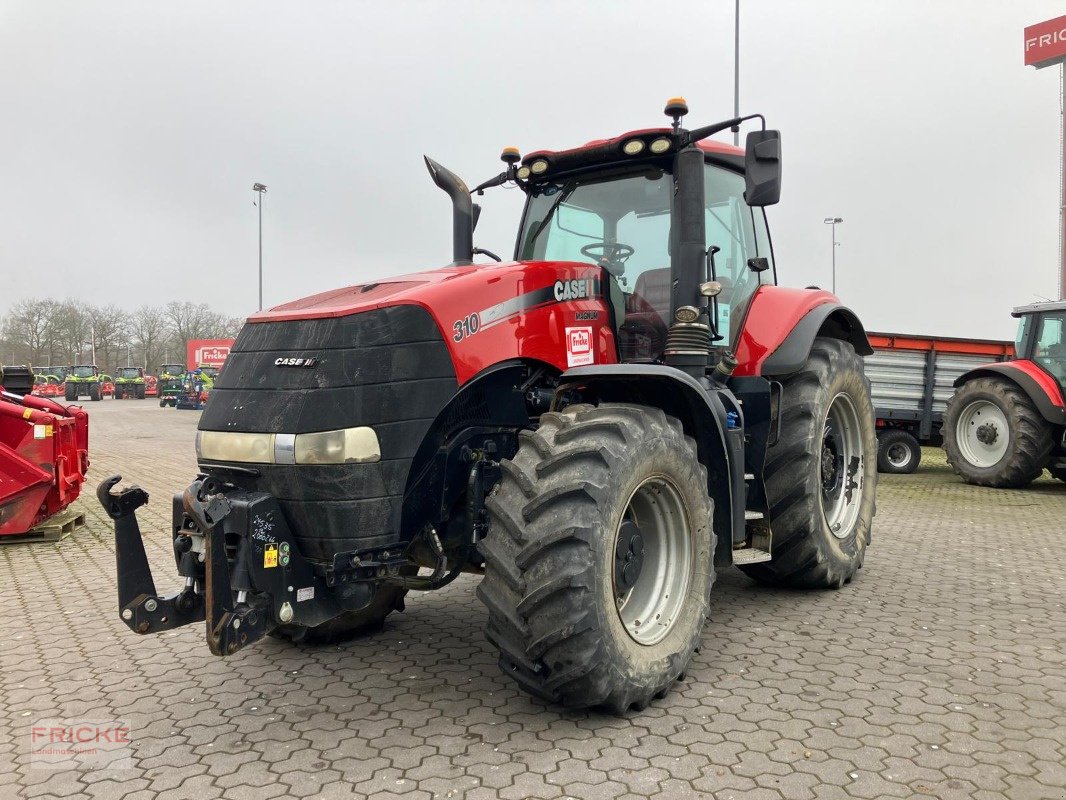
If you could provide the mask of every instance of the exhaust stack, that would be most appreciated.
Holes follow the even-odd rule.
[[[472,265],[473,251],[474,208],[468,187],[460,177],[429,157],[424,155],[425,162],[434,183],[451,197],[453,212],[453,257],[452,266]]]

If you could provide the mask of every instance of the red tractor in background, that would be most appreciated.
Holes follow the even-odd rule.
[[[133,631],[146,634],[206,620],[208,646],[216,655],[229,655],[270,633],[297,642],[330,642],[380,625],[410,590],[442,589],[464,571],[484,576],[477,593],[488,609],[487,631],[504,672],[533,694],[573,707],[642,708],[680,679],[700,642],[716,568],[735,565],[761,583],[794,587],[841,588],[862,566],[874,512],[876,446],[873,412],[860,356],[871,351],[861,322],[828,291],[779,288],[764,208],[780,199],[780,133],[762,128],[747,135],[746,152],[708,138],[762,116],[756,115],[689,130],[680,124],[688,106],[676,98],[665,107],[672,126],[644,129],[563,151],[503,152],[505,170],[470,191],[460,178],[427,157],[429,174],[453,202],[453,261],[442,268],[330,291],[256,314],[243,326],[199,422],[196,446],[200,476],[172,500],[174,553],[185,586],[172,595],[157,595],[135,514],[148,495],[113,476],[99,485],[98,498],[115,522],[120,616]],[[472,244],[478,212],[470,196],[509,183],[528,198],[512,262]],[[478,254],[500,263],[475,264]]]
[[[1066,480],[1066,300],[1018,307],[1012,312],[1020,321],[1013,360],[980,366],[965,373],[955,381],[956,391],[947,404],[943,429],[944,446],[949,464],[967,483],[1000,488],[1015,488],[1028,485],[1046,469],[1057,479]]]
[[[32,374],[27,367],[0,367],[0,535],[23,534],[64,509],[78,497],[89,465],[88,450],[88,415],[81,408],[64,406],[48,398],[31,396]]]

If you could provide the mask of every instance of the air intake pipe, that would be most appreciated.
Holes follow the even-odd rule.
[[[424,156],[425,163],[435,184],[449,195],[453,209],[453,266],[471,265],[473,256],[473,241],[474,211],[469,189],[461,178],[428,156]]]

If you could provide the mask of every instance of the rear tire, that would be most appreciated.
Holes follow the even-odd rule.
[[[499,649],[499,667],[529,693],[571,708],[602,707],[618,714],[645,707],[653,698],[664,696],[683,674],[700,641],[714,578],[712,563],[715,539],[711,525],[713,506],[707,492],[707,472],[698,460],[695,442],[684,434],[680,422],[657,409],[634,405],[606,404],[596,407],[581,405],[542,415],[538,430],[523,432],[515,459],[502,462],[503,478],[488,500],[491,528],[479,547],[486,561],[485,577],[476,593],[489,609],[488,639]]]
[[[64,386],[64,396],[66,401],[72,401],[77,399],[77,389],[75,385],[67,382]]]
[[[877,462],[878,472],[892,474],[910,474],[916,471],[919,465],[922,453],[919,442],[913,435],[906,431],[894,429],[888,429],[877,436],[878,451]]]
[[[948,463],[968,484],[997,488],[1021,488],[1040,476],[1054,447],[1053,431],[1024,391],[1010,381],[985,377],[972,380],[959,387],[947,404],[943,428],[944,444]]]
[[[101,388],[99,384],[91,384],[89,388],[89,396],[91,401],[97,401],[101,400]]]
[[[138,385],[136,388],[136,398],[143,400],[146,396],[145,392],[146,390],[144,385]]]
[[[123,399],[123,394],[124,388],[120,385],[116,385],[113,396],[113,399],[119,400]]]
[[[766,450],[764,477],[770,516],[772,561],[740,567],[742,571],[761,583],[801,588],[839,588],[851,580],[863,562],[875,509],[877,446],[873,410],[862,362],[850,343],[832,338],[817,337],[804,368],[784,381],[779,417],[781,431],[777,442]]]

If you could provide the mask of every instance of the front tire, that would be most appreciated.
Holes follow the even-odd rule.
[[[502,463],[503,478],[489,499],[490,529],[480,548],[486,562],[485,578],[476,592],[489,609],[488,639],[499,649],[499,667],[529,693],[570,708],[602,707],[619,714],[645,707],[653,698],[664,695],[683,674],[700,641],[714,577],[712,562],[715,542],[706,471],[698,459],[695,442],[684,434],[679,421],[654,408],[632,405],[571,406],[561,413],[545,413],[536,432],[523,432],[516,457]]]
[[[921,460],[921,448],[919,442],[913,435],[906,431],[895,429],[887,429],[877,437],[878,452],[877,461],[878,472],[892,474],[910,474],[916,471]]]
[[[862,361],[850,343],[832,338],[817,337],[803,370],[784,380],[779,410],[780,432],[777,443],[767,448],[764,475],[772,539],[772,561],[740,567],[743,571],[761,583],[801,588],[839,588],[851,580],[863,562],[875,509],[877,447],[873,410]]]
[[[944,446],[948,463],[968,484],[997,488],[1021,488],[1040,476],[1054,447],[1052,428],[1044,419],[1024,391],[1011,382],[986,377],[972,380],[959,387],[947,404],[943,428]]]

